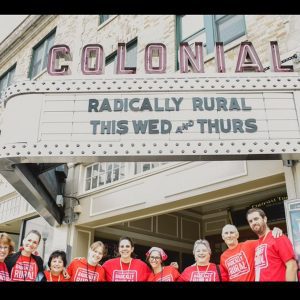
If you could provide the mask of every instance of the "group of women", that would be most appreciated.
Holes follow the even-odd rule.
[[[163,265],[167,259],[167,255],[164,250],[158,247],[152,247],[146,254],[146,263],[139,259],[133,258],[134,246],[133,241],[128,237],[121,237],[118,244],[119,256],[108,260],[102,265],[100,265],[101,260],[106,254],[106,247],[101,241],[97,241],[92,244],[89,249],[87,258],[74,258],[67,268],[66,252],[57,250],[50,255],[48,262],[48,270],[43,271],[43,262],[40,256],[37,255],[36,250],[41,239],[40,232],[33,230],[27,234],[23,240],[22,246],[18,252],[13,252],[14,246],[12,239],[5,233],[0,233],[0,281],[40,281],[61,282],[65,281],[78,282],[102,282],[106,281],[110,282],[147,281],[157,282],[176,281],[221,281],[221,276],[217,266],[210,262],[211,250],[208,241],[204,240],[197,240],[194,245],[193,253],[195,258],[195,264],[186,268],[180,275],[177,263],[172,263],[168,266]]]

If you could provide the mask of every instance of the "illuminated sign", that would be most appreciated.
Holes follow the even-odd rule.
[[[189,65],[194,73],[204,73],[204,69],[203,46],[202,42],[196,42],[194,52],[187,42],[181,42],[179,49],[179,69],[181,73],[189,73]],[[99,44],[90,44],[83,47],[82,51],[81,66],[82,73],[85,75],[99,75],[105,73],[104,66],[104,54],[103,47]],[[144,63],[145,73],[150,74],[161,74],[166,73],[167,57],[165,44],[159,43],[152,43],[145,46]],[[50,49],[47,70],[50,75],[67,75],[71,73],[70,68],[66,62],[71,60],[71,51],[69,46],[63,44],[54,46]],[[264,72],[264,69],[255,49],[251,42],[242,42],[240,46],[235,72],[241,73],[250,71],[255,72]],[[126,48],[125,43],[118,43],[117,56],[117,61],[116,74],[136,74],[136,68],[129,67],[125,67],[126,57]],[[279,49],[277,41],[270,41],[272,71],[277,72],[293,72],[293,66],[281,66],[281,62],[279,53]],[[216,69],[218,73],[226,73],[223,43],[218,41],[215,45],[215,57]]]

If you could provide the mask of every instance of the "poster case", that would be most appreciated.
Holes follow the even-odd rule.
[[[300,261],[300,199],[290,199],[284,201],[286,218],[287,224],[288,235],[293,244],[294,248],[298,261]]]

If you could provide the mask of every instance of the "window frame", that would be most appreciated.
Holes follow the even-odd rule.
[[[215,41],[216,40],[218,42],[223,42],[219,40],[220,37],[218,36],[217,23],[220,24],[222,24],[229,20],[231,18],[237,15],[225,15],[217,20],[216,17],[216,15],[213,15],[214,25],[214,34],[216,37]],[[246,28],[245,15],[240,15],[243,16],[242,20],[243,24],[243,28],[244,30],[239,34],[234,35],[229,38],[225,43],[223,40],[224,44],[225,45],[226,45],[237,39],[246,34]]]
[[[185,15],[176,15],[176,51],[176,70],[179,70],[179,60],[178,54],[179,46],[181,42],[187,42],[204,31],[206,36],[206,42],[204,46],[206,47],[206,51],[207,55],[211,55],[213,53],[214,47],[215,42],[220,42],[218,35],[218,29],[217,24],[221,24],[227,21],[236,15],[225,15],[217,19],[216,16],[218,15],[203,15],[204,28],[200,29],[184,39],[182,39],[182,17]],[[243,29],[240,34],[237,34],[228,39],[224,44],[224,46],[245,35],[247,31],[246,26],[245,15],[240,15],[243,16]]]
[[[6,71],[0,76],[0,96],[2,92],[14,82],[14,80],[16,69],[17,63],[16,63],[13,65]],[[7,76],[9,77],[7,81],[7,85],[6,86],[1,88],[1,84],[2,80],[4,80],[6,77]],[[11,76],[12,70],[13,72],[13,76]]]
[[[52,30],[40,41],[32,48],[32,53],[29,71],[28,73],[28,77],[31,81],[33,79],[41,73],[47,68],[47,64],[46,62],[46,67],[43,68],[44,62],[48,60],[48,57],[49,53],[45,53],[46,49],[45,44],[53,35],[53,43],[54,45],[56,30],[56,28],[55,28]],[[43,44],[43,50],[42,48],[43,53],[42,62],[41,60],[42,69],[35,74],[33,76],[34,61],[34,57],[36,52],[38,48],[42,46]],[[49,50],[51,48],[50,46]]]
[[[110,19],[113,15],[99,15],[99,22],[98,26],[102,25],[104,23]],[[104,16],[109,16],[107,18]]]

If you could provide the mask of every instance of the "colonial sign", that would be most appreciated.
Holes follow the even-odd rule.
[[[181,73],[189,73],[189,65],[194,73],[204,73],[203,42],[195,42],[194,52],[188,42],[181,42],[179,48],[179,69]],[[81,69],[83,74],[88,75],[99,75],[105,73],[104,66],[104,54],[103,47],[99,44],[90,44],[83,47],[81,61]],[[166,73],[167,61],[166,46],[161,43],[152,43],[145,46],[144,65],[145,73],[150,74],[161,74]],[[68,75],[72,72],[67,62],[72,60],[71,50],[68,45],[62,44],[60,45],[55,45],[50,49],[47,69],[49,74],[54,76],[63,75]],[[237,60],[235,72],[265,72],[262,64],[252,43],[248,41],[241,43]],[[282,66],[280,58],[278,41],[271,41],[270,46],[272,71],[277,72],[293,72],[293,65]],[[126,55],[126,47],[125,43],[118,43],[116,70],[116,74],[136,74],[136,67],[125,67]],[[223,43],[221,42],[216,42],[215,47],[215,59],[217,73],[222,73],[226,72],[226,68]]]
[[[298,76],[286,73],[278,75],[250,73],[237,76],[226,76],[222,74],[215,76],[201,76],[193,74],[177,74],[176,76],[148,75],[141,77],[129,78],[121,75],[117,78],[73,80],[32,81],[15,84],[8,89],[4,99],[6,104],[3,119],[1,156],[24,162],[39,162],[44,159],[48,162],[91,162],[97,160],[105,161],[154,160],[212,160],[249,159],[300,159],[300,140],[299,117],[300,100]]]

